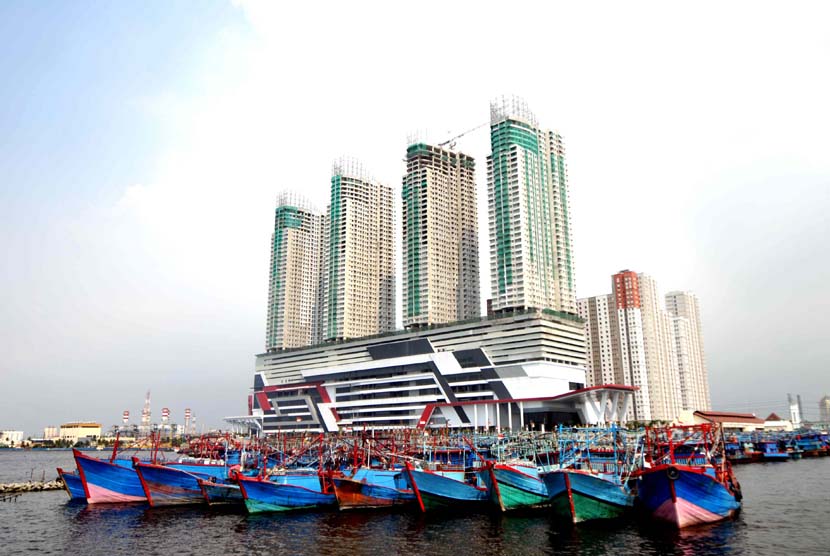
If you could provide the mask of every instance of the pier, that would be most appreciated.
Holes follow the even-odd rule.
[[[31,481],[20,483],[16,483],[0,484],[0,501],[13,501],[21,495],[30,492],[34,492],[54,490],[59,490],[65,487],[59,478],[51,481]]]

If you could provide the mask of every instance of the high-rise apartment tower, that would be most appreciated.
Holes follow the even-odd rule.
[[[323,333],[323,340],[339,340],[366,336],[394,330],[395,284],[392,188],[374,181],[356,162],[345,160],[333,164],[330,204],[327,217],[325,271],[323,281],[325,322]]]
[[[266,350],[274,350],[306,346],[319,342],[319,316],[317,300],[320,277],[320,264],[323,217],[313,211],[308,202],[300,196],[292,193],[282,193],[277,197],[274,230],[272,235],[266,335]]]
[[[689,292],[673,292],[665,296],[665,307],[654,279],[647,275],[626,270],[612,276],[613,294],[577,300],[579,314],[585,321],[587,356],[586,380],[589,385],[618,383],[636,386],[634,415],[628,416],[640,420],[674,420],[684,410],[711,410],[708,391],[708,381],[703,358],[699,313],[697,298]]]
[[[407,168],[402,185],[403,268],[405,275],[403,294],[403,325],[408,328],[445,323],[476,317],[480,315],[478,249],[478,235],[474,159],[462,153],[422,143],[409,145],[406,156]]]
[[[702,327],[698,299],[692,292],[684,291],[675,291],[666,294],[665,298],[667,310],[673,318],[674,335],[678,360],[680,387],[684,409],[695,410],[707,410],[711,409],[707,369],[704,354]]]
[[[487,159],[492,309],[497,312],[512,309],[547,308],[576,314],[576,305],[568,191],[567,168],[562,138],[558,133],[541,129],[535,117],[523,101],[513,98],[492,102],[490,124],[492,153]]]

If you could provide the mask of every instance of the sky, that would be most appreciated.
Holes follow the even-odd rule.
[[[399,195],[406,143],[413,133],[436,143],[489,121],[489,101],[506,94],[524,97],[544,127],[558,130],[566,140],[578,296],[610,293],[610,275],[625,268],[652,275],[664,291],[691,290],[700,298],[713,405],[716,409],[757,412],[786,411],[786,393],[802,394],[807,417],[817,418],[817,400],[830,390],[830,294],[830,134],[830,35],[826,27],[830,10],[824,3],[588,3],[388,2],[283,3],[254,0],[141,2],[0,2],[0,253],[0,427],[39,437],[44,426],[88,418],[112,426],[126,409],[137,419],[147,390],[151,390],[154,416],[167,406],[176,422],[189,407],[201,426],[221,426],[223,416],[245,414],[256,354],[264,350],[269,248],[276,194],[299,190],[323,211],[327,201],[332,160],[352,156]],[[477,158],[483,297],[489,290],[485,162],[490,140],[486,125],[459,138],[457,148]]]

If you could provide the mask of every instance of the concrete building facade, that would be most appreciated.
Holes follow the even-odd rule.
[[[651,412],[655,419],[668,420],[676,418],[682,409],[706,410],[710,408],[701,406],[684,407],[681,401],[682,386],[679,377],[676,344],[672,317],[666,310],[656,282],[653,278],[641,272],[638,277],[643,328],[643,340],[645,352],[645,365],[648,377]]]
[[[648,275],[627,270],[612,276],[612,294],[578,300],[579,315],[586,321],[586,380],[589,385],[615,383],[637,386],[639,390],[634,395],[633,418],[640,420],[674,420],[684,411],[706,411],[711,409],[708,390],[708,380],[703,357],[698,304],[695,296],[688,292],[672,292],[665,297],[665,307],[656,282]]]
[[[266,336],[266,350],[294,348],[320,342],[319,308],[318,297],[321,279],[321,256],[323,224],[323,216],[315,212],[303,198],[296,194],[282,193],[277,199],[274,230],[272,234]]]
[[[102,424],[95,422],[90,422],[78,421],[61,424],[60,429],[60,439],[69,441],[75,443],[82,439],[97,438],[101,436],[102,430]]]
[[[576,304],[565,149],[560,134],[540,129],[535,117],[524,102],[518,99],[504,99],[491,103],[491,152],[487,160],[492,310],[497,312],[529,308],[547,308],[576,314]]]
[[[683,409],[707,411],[711,409],[708,375],[705,358],[699,303],[698,298],[690,291],[674,291],[666,294],[665,299],[667,311],[671,315],[673,336],[676,345],[679,387],[682,397],[681,401]]]
[[[323,339],[327,341],[355,338],[391,331],[395,329],[395,275],[392,188],[374,181],[355,161],[338,161],[333,166],[331,185],[331,199],[327,217],[325,271],[322,285],[325,289],[323,313],[325,320]]]
[[[406,157],[407,169],[402,185],[403,270],[405,274],[403,293],[403,324],[405,328],[440,324],[477,317],[480,313],[478,246],[478,233],[474,159],[468,155],[439,147],[418,143],[408,146]]]
[[[567,313],[544,310],[476,318],[448,324],[302,348],[258,354],[253,390],[249,398],[249,415],[226,418],[229,422],[267,433],[282,431],[333,431],[358,428],[377,429],[420,427],[478,427],[517,428],[532,424],[550,426],[558,422],[593,423],[623,420],[629,412],[633,390],[630,386],[585,387],[584,327],[580,318]]]
[[[0,430],[0,446],[5,447],[20,447],[23,442],[23,431],[15,430]]]

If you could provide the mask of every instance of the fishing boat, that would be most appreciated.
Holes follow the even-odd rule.
[[[293,470],[283,474],[249,477],[242,475],[238,476],[238,482],[248,513],[273,512],[335,507],[337,500],[329,481],[315,470],[304,472]]]
[[[57,469],[58,474],[62,481],[65,490],[72,501],[86,501],[86,496],[82,481],[79,474],[77,472],[68,472],[59,467]]]
[[[735,516],[740,510],[742,497],[740,487],[732,472],[730,462],[723,456],[723,442],[721,428],[712,424],[696,425],[646,429],[647,444],[643,467],[635,472],[637,499],[644,509],[655,519],[678,528],[720,521]]]
[[[613,425],[606,428],[570,428],[560,427],[558,435],[559,452],[559,462],[543,475],[554,515],[574,523],[603,519],[614,519],[625,515],[633,506],[634,498],[627,484],[637,456],[637,443],[629,441],[627,432]]]
[[[221,480],[214,478],[209,479],[199,479],[198,482],[203,498],[208,505],[244,505],[244,499],[239,485],[229,480]]]
[[[490,501],[490,494],[488,489],[480,480],[480,476],[473,470],[469,472],[465,469],[439,465],[432,468],[425,463],[423,468],[416,467],[410,462],[406,462],[405,467],[408,486],[414,493],[418,508],[423,512],[434,510],[469,509],[485,509]]]
[[[113,456],[109,459],[99,459],[87,455],[77,449],[73,449],[73,454],[88,504],[109,503],[146,502],[146,496],[140,480],[130,460],[116,459],[114,449]]]
[[[206,502],[198,480],[211,478],[222,479],[227,477],[229,468],[222,463],[190,463],[174,462],[163,464],[151,462],[142,462],[137,458],[133,458],[133,463],[149,505],[154,507],[159,506],[190,504],[200,504]]]
[[[824,445],[820,438],[816,435],[797,435],[794,442],[795,446],[805,458],[818,457],[825,455]]]
[[[336,477],[332,478],[333,487],[339,508],[343,510],[349,509],[384,508],[407,505],[415,501],[414,492],[409,487],[401,469],[388,470],[359,467],[350,476]]]
[[[483,469],[478,472],[480,483],[489,491],[491,501],[502,511],[542,507],[550,504],[550,498],[547,487],[539,472],[535,462],[519,460],[500,463],[492,462]]]
[[[779,462],[788,461],[791,457],[786,448],[782,448],[779,441],[773,437],[760,440],[759,444],[762,460],[766,462]]]

